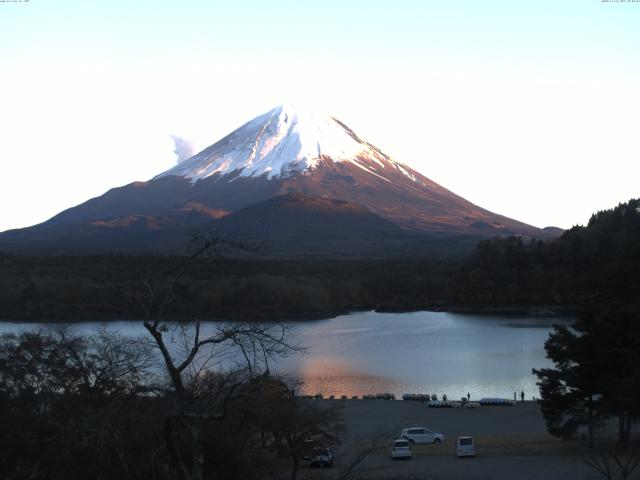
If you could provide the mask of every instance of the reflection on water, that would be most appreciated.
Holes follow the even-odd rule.
[[[306,355],[288,358],[278,363],[278,370],[297,377],[303,382],[301,390],[308,394],[358,395],[387,392],[399,395],[410,392],[435,394],[439,397],[446,393],[449,398],[460,398],[469,392],[473,398],[492,396],[512,397],[514,391],[524,390],[527,397],[538,396],[532,369],[549,366],[550,362],[545,358],[544,343],[554,323],[563,323],[568,320],[555,319],[551,323],[548,319],[450,314],[443,312],[421,312],[394,314],[363,312],[321,321],[299,324],[293,327],[298,341],[309,347]]]
[[[402,383],[392,378],[359,371],[351,366],[347,360],[333,357],[310,357],[304,359],[300,362],[298,371],[292,373],[302,381],[299,391],[305,394],[323,393],[325,396],[333,394],[337,396],[346,395],[350,397],[356,395],[360,396],[365,392],[378,392],[395,391],[401,389]]]
[[[545,358],[544,345],[552,324],[568,321],[518,317],[465,315],[439,312],[389,313],[360,312],[327,320],[290,323],[294,342],[308,347],[306,353],[289,357],[274,364],[271,370],[302,381],[299,391],[310,394],[358,395],[387,392],[400,396],[407,392],[437,394],[440,398],[445,392],[449,398],[460,398],[469,392],[473,398],[493,396],[512,397],[513,393],[524,390],[527,397],[538,396],[532,369],[549,366],[550,362]],[[112,322],[108,327],[127,335],[146,335],[140,322]],[[41,327],[36,324],[0,323],[0,333]],[[79,333],[92,334],[102,323],[86,322],[75,326]],[[202,334],[216,326],[214,321],[202,326]]]

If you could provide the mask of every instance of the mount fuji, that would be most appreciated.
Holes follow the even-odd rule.
[[[40,225],[0,233],[0,250],[61,252],[80,251],[180,251],[184,249],[189,229],[212,228],[222,235],[267,242],[278,255],[394,251],[401,247],[406,254],[415,248],[425,254],[436,245],[471,244],[479,238],[500,235],[518,235],[541,238],[557,234],[494,213],[475,205],[387,155],[361,138],[338,119],[288,106],[280,106],[255,118],[190,158],[144,182],[137,182],[110,190],[104,194],[60,213]]]

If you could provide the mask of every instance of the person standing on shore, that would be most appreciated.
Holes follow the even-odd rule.
[[[524,402],[525,395],[524,391],[521,391],[520,395],[521,397],[521,401]]]
[[[470,394],[468,391],[467,396],[467,401],[470,401]]]
[[[517,394],[515,391],[513,394],[513,399],[515,402],[517,398]]]

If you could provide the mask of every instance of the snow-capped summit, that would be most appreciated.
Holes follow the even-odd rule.
[[[0,249],[52,249],[56,252],[79,249],[100,250],[173,251],[182,249],[191,229],[216,229],[221,235],[264,242],[285,255],[337,253],[351,255],[409,252],[433,253],[434,244],[449,254],[457,248],[470,249],[478,237],[515,234],[541,238],[555,235],[484,209],[462,198],[409,167],[394,160],[358,136],[343,123],[333,117],[289,106],[280,106],[248,122],[211,146],[146,182],[134,182],[62,212],[40,225],[0,234]]]
[[[330,159],[334,162],[350,162],[362,169],[375,174],[367,164],[392,165],[399,169],[399,165],[374,147],[361,139],[343,123],[333,117],[308,110],[300,109],[293,105],[281,105],[253,119],[214,144],[187,160],[160,174],[156,178],[173,175],[189,178],[194,182],[216,174],[225,175],[234,173],[234,176],[255,177],[265,176],[269,179],[289,176],[295,173],[304,173],[314,168],[322,160]]]

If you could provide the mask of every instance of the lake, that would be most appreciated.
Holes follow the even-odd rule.
[[[544,345],[553,323],[568,323],[569,319],[544,319],[532,317],[458,314],[443,312],[388,313],[358,312],[329,319],[300,322],[286,322],[293,334],[292,341],[307,347],[306,353],[288,357],[273,364],[271,370],[302,381],[299,392],[312,394],[357,395],[385,392],[401,395],[405,393],[435,393],[440,398],[444,393],[451,399],[458,399],[469,392],[472,398],[491,397],[512,397],[514,392],[524,391],[528,400],[539,395],[531,369],[551,366],[550,361],[545,358]],[[142,335],[146,332],[139,321],[108,322],[107,329],[129,336]],[[45,324],[0,322],[0,333],[14,332],[41,327]],[[106,325],[99,322],[84,322],[72,325],[78,333],[89,334]],[[216,322],[207,322],[202,329],[203,333],[216,326]]]

